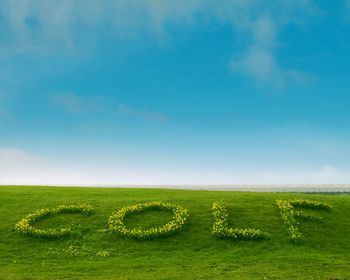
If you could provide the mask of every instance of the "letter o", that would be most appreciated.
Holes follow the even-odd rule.
[[[124,207],[118,211],[114,212],[108,219],[108,228],[119,235],[128,237],[136,239],[151,239],[163,236],[167,236],[179,230],[186,224],[188,217],[188,210],[179,205],[172,204],[159,201],[155,201],[153,202],[141,203],[130,206]],[[152,209],[164,209],[173,212],[174,216],[169,222],[164,225],[159,227],[155,227],[143,230],[137,228],[129,229],[125,226],[124,221],[125,217],[131,214],[140,213]]]

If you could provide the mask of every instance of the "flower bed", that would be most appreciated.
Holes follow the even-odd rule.
[[[313,209],[331,210],[332,206],[331,204],[326,202],[322,202],[311,200],[297,199],[293,199],[295,200],[290,200],[289,202],[292,206],[296,206],[304,208]]]
[[[310,209],[316,209],[329,210],[333,207],[329,203],[316,201],[299,199],[293,200],[277,200],[276,203],[280,210],[281,216],[284,223],[287,229],[290,234],[291,242],[297,242],[302,239],[302,235],[298,227],[300,223],[295,219],[298,217],[302,217],[306,218],[309,216],[304,215],[302,211],[298,210],[295,210],[294,206],[295,207]]]
[[[162,236],[167,236],[179,230],[186,224],[188,217],[188,210],[178,205],[167,203],[160,201],[153,202],[141,203],[130,206],[125,207],[115,212],[109,217],[108,222],[108,228],[120,235],[125,236],[132,238],[139,239],[150,239]],[[138,228],[129,229],[124,225],[124,220],[128,215],[140,213],[151,209],[163,209],[167,210],[172,211],[174,215],[172,220],[166,224],[160,227],[156,227],[148,229],[144,229]]]
[[[245,228],[244,229],[238,228],[229,228],[227,218],[228,220],[228,211],[226,205],[222,202],[217,201],[213,203],[212,208],[212,212],[214,217],[214,221],[212,230],[212,234],[218,237],[225,238],[236,239],[254,240],[266,238],[268,237],[268,234],[263,232],[259,229]]]
[[[52,209],[47,208],[39,210],[33,213],[28,215],[17,223],[15,226],[15,229],[17,232],[32,236],[43,238],[57,238],[69,235],[73,232],[72,228],[47,229],[46,230],[37,228],[32,225],[35,222],[50,216],[56,215],[62,213],[80,213],[85,215],[89,215],[93,212],[93,208],[89,205],[85,204],[77,204],[73,205],[62,205]]]

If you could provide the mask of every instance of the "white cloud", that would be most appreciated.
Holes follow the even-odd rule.
[[[103,0],[50,1],[38,0],[29,1],[23,0],[5,0],[0,2],[0,34],[4,45],[2,53],[40,51],[40,53],[46,52],[77,49],[84,50],[95,42],[97,37],[102,36],[109,38],[125,39],[147,34],[159,38],[170,32],[168,26],[175,26],[179,28],[191,28],[191,26],[205,26],[214,23],[229,25],[240,39],[235,41],[242,47],[242,53],[234,54],[230,64],[233,71],[242,73],[260,81],[279,85],[289,79],[288,72],[297,70],[282,66],[275,55],[276,49],[279,44],[279,34],[287,24],[297,24],[301,26],[307,22],[308,17],[317,13],[317,6],[310,0],[267,1],[251,0],[225,0],[221,1],[207,0],[182,0],[174,1],[152,0],[117,0],[113,1]]]
[[[102,96],[81,96],[76,94],[72,92],[62,92],[60,93],[56,93],[51,96],[53,104],[61,108],[67,112],[73,114],[79,114],[97,112],[102,111],[106,111],[106,107],[111,106],[115,101],[109,98]]]
[[[276,49],[279,45],[278,36],[278,30],[282,28],[284,23],[279,22],[270,15],[268,16],[264,15],[251,23],[251,27],[248,31],[251,36],[252,42],[246,51],[237,56],[234,56],[229,63],[231,70],[235,73],[240,73],[253,78],[260,83],[265,83],[282,88],[286,83],[291,82],[306,85],[312,80],[313,76],[294,69],[289,69],[280,65],[275,53]]]
[[[235,72],[242,72],[242,73],[255,78],[260,82],[266,82],[273,83],[280,85],[284,83],[284,79],[283,72],[280,68],[273,53],[276,42],[276,29],[275,24],[271,18],[266,16],[256,19],[252,24],[253,26],[250,31],[252,39],[252,44],[245,53],[241,54],[239,57],[231,59],[230,63],[231,69]]]
[[[345,5],[345,8],[347,12],[350,12],[350,0],[343,0]]]
[[[134,108],[124,105],[118,105],[117,110],[118,113],[127,116],[134,117],[143,119],[148,120],[154,121],[158,121],[162,122],[168,120],[168,117],[165,115],[161,113],[152,111],[148,111]]]
[[[15,163],[18,167],[19,162],[21,166],[26,166],[32,162],[39,163],[39,162],[43,163],[43,162],[39,156],[34,156],[21,150],[16,149],[12,148],[0,148],[0,158],[2,166],[1,171],[5,165],[10,166],[11,166]]]
[[[38,177],[42,177],[45,181],[45,176],[47,169],[47,161],[39,156],[28,153],[24,151],[12,148],[0,148],[0,184],[23,183],[31,183],[33,178]]]
[[[259,82],[265,82],[279,86],[283,86],[285,82],[285,76],[283,70],[279,66],[271,50],[257,47],[258,46],[252,46],[248,51],[239,57],[230,61],[230,66],[233,72],[240,72],[248,76],[255,78]]]
[[[287,170],[274,170],[268,171],[263,173],[263,177],[261,178],[261,182],[265,182],[267,184],[348,184],[350,181],[350,170],[343,169],[337,168],[331,165],[326,164],[319,168],[309,169],[311,168],[291,168]]]
[[[100,170],[106,170],[110,171],[108,165],[98,165],[93,166],[81,161],[77,162],[73,155],[65,155],[63,160],[56,160],[50,157],[50,160],[44,156],[31,153],[23,150],[12,148],[0,148],[0,184],[5,185],[18,184],[29,185],[33,184],[37,185],[54,184],[90,184],[88,183],[96,184],[99,182],[104,183],[107,181],[111,182],[114,179],[118,178],[118,167],[114,171],[115,177],[111,176],[112,173]]]
[[[159,112],[152,111],[138,108],[131,107],[123,104],[119,104],[115,99],[100,95],[98,96],[85,96],[78,95],[73,92],[63,92],[59,93],[51,94],[51,100],[54,105],[62,109],[66,112],[72,114],[80,115],[81,114],[89,114],[93,113],[102,114],[108,114],[110,115],[117,114],[128,117],[131,117],[144,120],[162,122],[168,120],[167,116]]]
[[[325,165],[321,168],[312,172],[310,177],[311,177],[312,180],[321,181],[321,182],[330,183],[340,181],[338,180],[344,181],[345,177],[349,177],[344,175],[347,173],[344,174],[341,170],[340,170],[330,165]]]

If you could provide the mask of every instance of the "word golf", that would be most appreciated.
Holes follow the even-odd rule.
[[[125,207],[115,212],[108,218],[106,231],[127,237],[140,240],[151,239],[168,236],[182,229],[187,223],[190,217],[189,210],[179,205],[161,201],[153,201],[155,202],[140,203]],[[38,210],[26,216],[15,225],[15,230],[20,233],[40,238],[59,238],[71,235],[75,232],[74,228],[39,229],[34,226],[35,222],[48,217],[65,213],[79,213],[83,215],[92,215],[94,212],[92,206],[87,204],[73,204],[71,205],[61,205],[55,208],[47,208]],[[303,213],[302,209],[325,210],[331,210],[332,206],[329,203],[312,200],[295,199],[293,200],[277,200],[276,204],[280,211],[281,218],[289,235],[292,242],[298,242],[303,236],[299,228],[298,218],[302,218],[306,219],[311,217]],[[260,240],[270,238],[270,234],[259,229],[251,228],[238,228],[230,227],[228,223],[229,211],[228,205],[220,201],[215,201],[211,208],[213,217],[212,234],[219,238],[223,238],[241,240]],[[173,214],[172,220],[162,226],[145,229],[139,228],[127,228],[124,221],[127,216],[140,214],[138,213],[157,209],[169,211]],[[322,219],[318,215],[317,219]]]

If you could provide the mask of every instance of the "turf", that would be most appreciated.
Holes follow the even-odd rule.
[[[350,195],[342,194],[263,193],[144,189],[72,188],[46,187],[31,187],[0,187],[0,279],[158,279],[350,279]],[[161,200],[177,203],[189,209],[190,221],[183,230],[169,237],[153,240],[139,241],[127,239],[105,231],[108,218],[112,212],[124,206],[154,200]],[[13,230],[15,224],[24,216],[38,209],[79,202],[92,204],[96,213],[89,217],[77,214],[66,214],[48,218],[37,223],[36,226],[42,228],[74,225],[80,228],[75,236],[56,240],[44,240],[19,234]],[[305,241],[298,245],[291,243],[275,203],[276,199],[293,199],[302,198],[330,202],[333,206],[332,212],[308,210],[312,214],[323,216],[322,220],[306,220],[300,221]],[[230,224],[235,226],[260,228],[270,234],[270,239],[261,241],[239,241],[221,240],[211,235],[212,218],[210,207],[215,200],[225,201],[230,207]],[[170,219],[169,213],[162,211],[150,211],[127,219],[126,224],[130,227],[145,227],[158,226]]]

